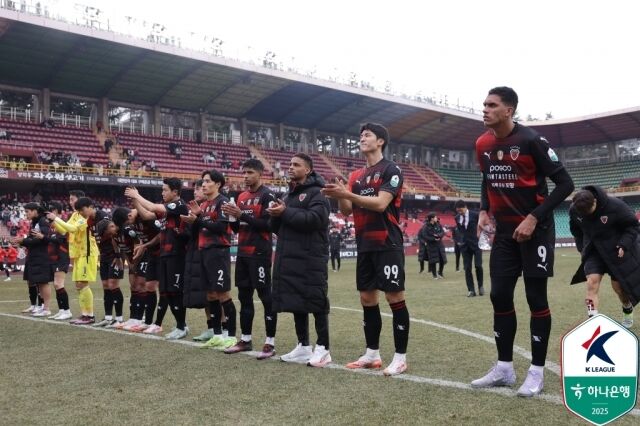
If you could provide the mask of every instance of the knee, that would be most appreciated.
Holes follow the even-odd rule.
[[[546,310],[549,308],[548,300],[547,297],[546,292],[533,291],[529,291],[526,295],[528,304],[531,312],[538,312]]]
[[[253,293],[252,289],[248,288],[239,288],[238,291],[238,300],[243,304],[252,304],[253,302],[252,297],[253,299]]]
[[[514,309],[514,305],[512,296],[503,292],[496,291],[492,288],[490,295],[490,299],[492,303],[495,312],[506,312],[510,311]]]
[[[378,304],[378,296],[376,291],[361,291],[360,294],[360,300],[362,305],[365,306],[374,306]]]
[[[385,297],[388,303],[392,304],[404,301],[405,299],[404,291],[399,291],[401,292],[389,292],[385,293]]]

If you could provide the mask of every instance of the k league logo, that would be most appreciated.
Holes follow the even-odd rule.
[[[564,404],[571,412],[593,424],[604,425],[622,416],[632,410],[636,402],[638,379],[638,340],[635,335],[615,321],[603,315],[596,315],[567,333],[562,340],[562,376]]]

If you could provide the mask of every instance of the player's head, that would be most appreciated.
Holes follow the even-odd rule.
[[[428,222],[433,224],[437,222],[437,216],[435,212],[430,212],[427,216],[427,220]]]
[[[95,204],[93,200],[87,197],[80,197],[76,202],[74,206],[76,210],[80,213],[80,215],[86,219],[95,216]]]
[[[296,153],[291,159],[290,163],[289,172],[289,176],[291,180],[295,182],[300,183],[304,182],[309,174],[313,171],[313,162],[312,158],[308,155],[304,153]]]
[[[384,151],[390,139],[388,131],[385,127],[380,124],[374,123],[363,123],[360,128],[360,148],[362,153],[373,152],[379,149]]]
[[[69,204],[74,208],[76,201],[80,198],[85,197],[85,195],[84,191],[80,190],[71,190],[69,193]]]
[[[245,186],[252,187],[259,184],[261,176],[264,170],[264,165],[259,159],[252,158],[245,161],[242,165],[242,169],[244,181]]]
[[[465,214],[467,210],[467,205],[465,201],[461,199],[457,201],[456,200],[455,206],[454,204],[455,209],[458,214]]]
[[[587,216],[593,213],[597,207],[597,201],[593,193],[589,190],[582,189],[582,190],[577,191],[572,200],[573,205],[577,213],[581,216]]]
[[[25,212],[27,219],[32,220],[36,219],[44,214],[44,210],[42,206],[39,204],[35,202],[30,202],[24,205]]]
[[[194,182],[194,197],[195,201],[200,202],[204,200],[205,198],[204,194],[202,189],[203,183],[202,179],[199,179]]]
[[[62,203],[61,203],[57,201],[50,201],[48,204],[48,210],[53,213],[57,215],[58,215],[62,214],[63,210],[63,208]]]
[[[483,104],[483,120],[486,127],[493,128],[498,127],[504,123],[512,121],[518,106],[518,95],[512,88],[503,86],[501,87],[496,87],[490,90]]]
[[[206,197],[217,196],[217,195],[225,185],[225,178],[219,171],[211,169],[213,170],[205,171],[201,175],[203,184],[202,187],[203,193]]]
[[[96,235],[101,238],[105,239],[112,238],[118,233],[118,228],[112,220],[106,219],[102,219],[96,226]]]
[[[180,198],[182,186],[182,181],[178,178],[174,177],[170,177],[163,180],[162,191],[162,196],[163,202],[167,203],[175,200],[178,198]]]
[[[123,229],[124,226],[133,223],[135,219],[135,215],[132,210],[126,207],[117,207],[112,213],[112,219],[114,223],[118,229]]]

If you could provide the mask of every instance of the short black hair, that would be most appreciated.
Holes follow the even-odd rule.
[[[308,167],[312,170],[313,170],[313,162],[312,158],[308,155],[304,153],[297,153],[293,155],[293,157],[297,157],[301,159],[307,163]]]
[[[119,227],[121,229],[128,219],[128,216],[131,211],[132,210],[126,207],[118,207],[113,211],[112,215],[112,219],[115,225]]]
[[[194,183],[194,187],[202,187],[203,183],[203,180],[201,179],[197,179]]]
[[[224,187],[226,182],[224,175],[218,171],[214,169],[210,170],[203,171],[203,172],[201,176],[203,178],[207,175],[209,175],[212,181],[220,184],[220,188]]]
[[[61,203],[57,201],[51,201],[48,203],[48,207],[49,211],[57,211],[58,213],[62,213],[63,209],[62,203]]]
[[[579,215],[584,216],[589,215],[592,208],[596,200],[594,194],[589,190],[584,189],[577,191],[572,200],[573,205],[576,211]]]
[[[364,130],[368,130],[376,135],[377,139],[383,139],[384,141],[382,148],[383,152],[390,141],[389,133],[386,127],[380,124],[376,123],[367,122],[360,125],[360,135]]]
[[[246,168],[254,170],[259,173],[262,174],[264,170],[264,166],[262,162],[260,160],[253,158],[249,158],[251,159],[247,159],[242,165],[242,169]]]
[[[104,218],[96,224],[96,235],[100,237],[103,237],[103,235],[109,225],[113,222],[107,218]]]
[[[75,196],[77,198],[81,198],[86,196],[84,191],[80,190],[71,190],[70,192],[69,190],[69,195]]]
[[[468,206],[467,205],[465,201],[461,199],[460,199],[456,201],[454,207],[456,209],[460,208],[464,208]]]
[[[488,94],[491,95],[497,95],[505,105],[513,107],[514,113],[517,109],[518,103],[518,96],[516,92],[512,88],[504,86],[495,87],[490,90]]]
[[[174,177],[169,177],[164,179],[163,180],[163,184],[166,184],[169,188],[169,189],[173,191],[177,191],[178,195],[180,195],[182,188],[183,184],[181,179]]]
[[[427,220],[429,221],[435,217],[437,216],[435,212],[430,212],[427,216]]]
[[[80,210],[85,207],[90,207],[95,206],[95,204],[93,200],[87,197],[80,197],[76,202],[74,208],[79,211]]]
[[[38,203],[34,202],[30,202],[24,205],[24,207],[25,210],[36,210],[38,213],[38,215],[43,215],[44,213],[44,208]]]

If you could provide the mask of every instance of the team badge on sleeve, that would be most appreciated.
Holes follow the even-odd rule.
[[[400,179],[398,175],[393,175],[390,181],[390,185],[395,188],[396,187],[399,185]]]
[[[173,210],[176,208],[176,204],[172,202],[171,204],[170,202],[167,206],[168,209]]]
[[[559,160],[557,155],[553,149],[551,148],[549,148],[548,151],[548,155],[551,160],[551,161],[556,162],[560,161]]]

